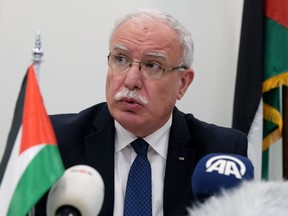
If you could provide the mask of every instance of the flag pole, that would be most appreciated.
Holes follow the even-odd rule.
[[[33,62],[34,70],[39,84],[40,70],[40,65],[42,61],[43,51],[41,45],[41,40],[40,31],[37,31],[36,33],[35,46],[32,50],[33,58]],[[35,216],[35,207],[33,207],[30,211],[28,215],[29,216]]]
[[[40,65],[42,61],[43,51],[41,45],[41,40],[40,31],[38,31],[36,32],[35,47],[32,49],[33,53],[33,59],[34,69],[36,73],[38,80],[39,83],[39,79],[40,73],[39,75]]]
[[[283,144],[282,150],[283,159],[282,157],[283,164],[283,178],[287,180],[288,180],[288,130],[287,132],[288,128],[288,86],[285,86],[285,84],[282,88],[282,98],[283,116],[283,127],[282,129],[283,137],[282,146]]]

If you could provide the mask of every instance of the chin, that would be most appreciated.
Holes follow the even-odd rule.
[[[130,112],[117,111],[117,113],[116,111],[114,116],[113,114],[114,119],[118,121],[122,126],[126,128],[129,127],[137,127],[137,125],[141,125],[141,119],[144,119],[138,114],[137,114]]]
[[[147,127],[148,124],[147,121],[143,121],[143,117],[138,116],[140,115],[132,114],[133,115],[126,114],[122,114],[116,117],[115,116],[115,120],[123,127],[127,130],[135,135],[135,136],[140,137],[144,137],[150,134],[150,129],[153,127]]]

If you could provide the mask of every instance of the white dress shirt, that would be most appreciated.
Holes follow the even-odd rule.
[[[158,130],[152,134],[148,136],[143,138],[149,145],[147,155],[149,161],[151,165],[152,181],[152,215],[159,216],[163,216],[163,200],[164,182],[168,144],[170,128],[172,123],[172,115],[165,125]],[[130,143],[136,139],[137,137],[125,129],[115,120],[115,126],[116,130],[115,135],[115,164],[114,173],[115,179],[114,208],[114,216],[123,216],[126,185],[130,168],[137,154],[133,149]]]

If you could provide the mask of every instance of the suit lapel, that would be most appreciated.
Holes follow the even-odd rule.
[[[179,111],[175,108],[173,115],[173,120],[170,132],[168,151],[167,158],[165,177],[164,188],[164,215],[179,215],[184,208],[189,204],[188,201],[191,197],[191,178],[193,169],[195,165],[195,161],[194,161],[196,152],[194,149],[186,147],[191,141],[191,136],[187,127],[185,118],[181,115]]]
[[[191,178],[194,165],[195,150],[186,146],[191,140],[191,138],[185,119],[175,107],[173,114],[173,120],[170,132],[168,152],[164,184],[164,196],[163,200],[164,204],[164,216],[177,215],[181,209],[185,209],[185,204],[191,195]],[[85,143],[87,164],[95,168],[103,178],[105,186],[105,195],[102,209],[99,215],[103,216],[109,215],[113,215],[114,203],[114,138],[115,134],[114,121],[109,112],[106,106],[104,108],[95,119],[94,124],[94,128],[85,138]]]
[[[99,215],[113,215],[114,201],[114,151],[114,136],[115,132],[113,119],[109,113],[106,106],[94,122],[94,126],[95,130],[85,137],[85,141],[87,165],[88,164],[92,166],[99,172],[103,179],[105,186],[105,194],[103,206],[101,211]]]

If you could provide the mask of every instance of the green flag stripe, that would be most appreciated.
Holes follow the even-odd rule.
[[[265,42],[264,68],[263,81],[267,80],[268,79],[281,73],[286,72],[288,71],[288,51],[287,53],[288,47],[288,29],[276,22],[270,19],[266,19],[266,23]]]
[[[60,178],[64,171],[59,151],[57,146],[53,145],[47,145],[38,153],[28,166],[20,180],[17,186],[14,194],[12,198],[8,212],[7,216],[23,215],[27,214],[31,209],[37,202],[46,191],[48,191],[52,184]]]
[[[267,149],[266,150],[262,152],[262,179],[267,180],[269,179],[269,172],[268,168],[269,164],[269,148]]]

